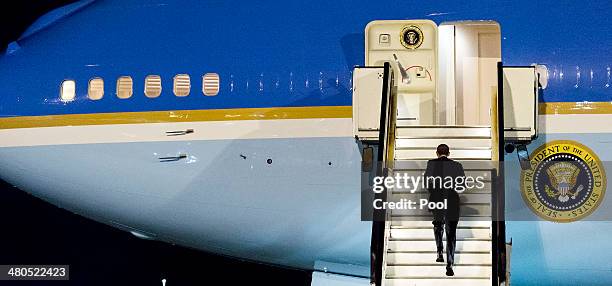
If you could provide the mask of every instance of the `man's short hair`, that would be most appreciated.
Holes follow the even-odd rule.
[[[439,144],[436,151],[438,155],[444,155],[448,156],[450,152],[449,149],[448,145],[444,144]]]

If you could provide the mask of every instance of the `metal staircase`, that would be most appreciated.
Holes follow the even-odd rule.
[[[468,285],[472,286],[492,285],[493,269],[491,202],[491,169],[483,167],[482,161],[490,161],[492,157],[492,139],[490,127],[474,126],[413,126],[407,125],[398,119],[395,131],[394,158],[394,166],[390,173],[407,173],[412,176],[417,176],[423,173],[428,159],[434,158],[437,145],[443,143],[449,145],[451,152],[450,158],[462,161],[467,175],[477,176],[481,175],[485,177],[485,187],[481,189],[472,189],[460,194],[461,206],[461,219],[458,225],[454,272],[455,276],[450,277],[445,275],[446,262],[436,262],[436,249],[430,212],[426,210],[398,210],[388,211],[385,226],[385,252],[383,258],[382,285],[450,285],[457,286]],[[416,200],[429,197],[427,190],[418,188],[414,193],[404,190],[388,189],[388,201],[398,201],[402,198]],[[478,164],[470,165],[469,161],[479,160]]]
[[[507,285],[509,281],[509,253],[505,233],[504,150],[511,152],[515,147],[522,168],[530,168],[527,145],[538,136],[538,98],[548,82],[546,68],[542,66],[506,67],[500,62],[495,63],[495,58],[501,59],[501,34],[496,23],[488,21],[451,22],[438,26],[430,20],[376,20],[367,24],[365,31],[365,66],[353,68],[353,128],[355,137],[362,145],[365,163],[378,162],[378,164],[366,164],[377,177],[389,177],[398,172],[423,173],[427,160],[433,158],[438,144],[445,143],[450,146],[452,159],[461,161],[466,172],[489,172],[490,178],[485,188],[461,194],[461,219],[458,226],[455,277],[445,277],[445,263],[436,263],[435,243],[430,213],[426,211],[393,211],[382,208],[372,208],[371,266],[370,281],[372,285]],[[427,194],[424,189],[412,194],[385,187],[385,191],[373,193],[374,201],[394,201],[400,198],[425,198]],[[456,121],[477,122],[490,122],[491,126],[436,126],[432,124]],[[456,40],[477,34],[483,31],[497,36],[468,42]],[[487,53],[473,53],[472,45],[487,47]],[[478,66],[466,67],[462,63],[478,59]],[[400,42],[387,41],[390,35],[400,35]],[[491,163],[487,166],[467,164],[474,161]],[[491,120],[483,120],[487,109]],[[405,36],[417,42],[405,43]]]

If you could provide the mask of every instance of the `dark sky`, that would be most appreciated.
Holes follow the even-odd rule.
[[[310,285],[310,272],[291,270],[240,261],[160,242],[141,240],[127,233],[73,214],[29,195],[0,180],[0,265],[15,264],[27,265],[48,264],[69,264],[71,268],[71,281],[55,281],[19,282],[0,281],[1,285],[161,285],[161,278],[167,278],[167,286],[206,285],[237,285],[241,284],[258,285]],[[13,4],[3,2],[0,12],[1,37],[0,50],[4,51],[8,43],[14,40],[36,19],[47,11],[73,1],[60,1],[39,0],[35,1],[17,1]]]
[[[2,47],[0,50],[4,51],[8,43],[18,38],[21,33],[33,22],[39,17],[48,11],[61,6],[71,3],[76,1],[60,0],[15,0],[13,1],[3,1],[0,7],[0,23],[1,27],[0,32],[1,39],[0,46]]]

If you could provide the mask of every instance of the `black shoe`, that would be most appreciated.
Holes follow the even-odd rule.
[[[454,272],[451,266],[447,266],[446,269],[447,270],[446,273],[447,276],[454,276]]]
[[[438,252],[437,255],[436,263],[437,262],[444,262],[444,261],[443,257],[442,252]]]

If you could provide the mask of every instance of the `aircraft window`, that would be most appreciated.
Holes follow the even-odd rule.
[[[94,100],[98,100],[103,98],[104,92],[104,82],[102,78],[96,77],[98,78],[93,78],[89,81],[88,90],[88,95],[89,99]]]
[[[203,88],[202,90],[204,95],[209,96],[215,96],[219,93],[220,83],[220,78],[218,74],[216,73],[206,73],[203,77]]]
[[[61,100],[66,102],[74,100],[76,93],[76,84],[74,80],[64,80],[62,83],[61,88],[61,92],[60,97],[61,95]]]
[[[162,88],[161,83],[161,77],[158,75],[148,75],[145,79],[145,88],[144,92],[146,97],[151,98],[155,98],[160,96]]]
[[[127,99],[131,97],[133,92],[133,82],[131,77],[129,76],[122,76],[117,79],[116,93],[117,97],[121,99]]]
[[[175,95],[181,97],[188,96],[190,92],[190,79],[189,75],[185,74],[177,74],[174,78],[174,83],[173,90]]]

